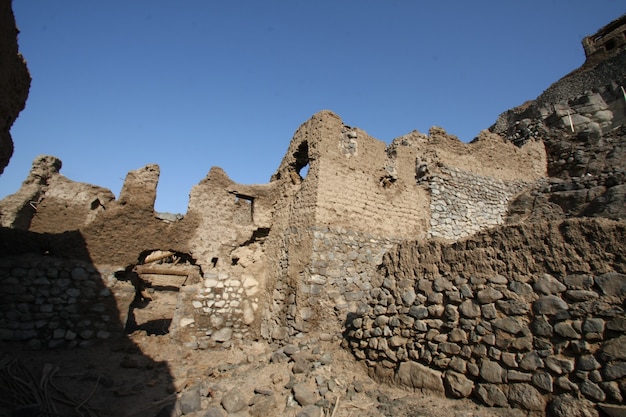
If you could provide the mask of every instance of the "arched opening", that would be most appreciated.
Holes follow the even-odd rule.
[[[309,164],[308,164],[303,167],[302,167],[298,173],[302,179],[306,178],[307,175],[309,170]]]
[[[295,161],[292,165],[296,173],[303,179],[307,176],[309,169],[309,149],[307,141],[303,141],[299,146],[297,150],[294,154]]]
[[[129,307],[125,328],[126,333],[144,332],[148,335],[162,336],[169,333],[178,300],[179,292],[181,287],[198,282],[202,274],[194,259],[188,254],[169,250],[146,250],[139,255],[137,264],[130,265],[123,271],[119,271],[115,274],[118,279],[130,281],[135,289],[135,296]]]

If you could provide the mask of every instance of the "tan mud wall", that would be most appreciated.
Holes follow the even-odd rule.
[[[413,133],[387,146],[360,129],[346,126],[336,114],[323,110],[299,127],[277,172],[268,185],[244,185],[233,182],[221,168],[215,168],[191,191],[188,212],[182,219],[164,220],[153,211],[160,168],[154,164],[129,172],[117,202],[108,190],[73,182],[59,174],[60,160],[50,157],[38,157],[22,190],[0,202],[3,224],[38,232],[61,234],[69,230],[80,231],[89,262],[116,266],[121,270],[134,266],[142,253],[157,250],[187,253],[201,269],[201,282],[187,285],[181,292],[172,330],[178,340],[191,346],[207,348],[235,340],[259,337],[281,341],[315,328],[329,308],[337,312],[336,322],[328,324],[327,334],[337,337],[347,314],[356,312],[358,295],[376,279],[378,265],[389,244],[404,239],[424,239],[429,234],[453,239],[459,236],[456,230],[474,227],[469,232],[500,224],[509,194],[516,192],[503,180],[512,166],[522,170],[521,179],[533,179],[541,174],[530,157],[545,160],[537,145],[534,153],[512,150],[496,137],[468,146],[436,129],[428,136]],[[439,214],[439,197],[445,198],[449,215],[481,200],[496,201],[484,216],[447,216],[449,223],[437,228],[432,219]],[[477,174],[454,175],[436,159],[440,150],[450,162],[458,154],[464,168],[498,177],[482,177],[476,186]],[[431,171],[422,177],[417,173],[424,160]],[[335,246],[327,248],[319,233],[327,234]],[[488,184],[504,184],[490,195]],[[70,252],[63,254],[72,259],[86,254]],[[331,268],[319,270],[319,263],[330,262]],[[60,248],[54,248],[53,255],[61,256]],[[511,150],[511,159],[503,158]]]
[[[418,187],[414,179],[400,179],[386,188],[382,185],[383,174],[380,169],[384,164],[384,147],[376,159],[372,158],[368,160],[365,152],[353,157],[354,164],[349,163],[353,161],[320,161],[320,170],[317,215],[317,224],[335,227],[342,227],[361,232],[397,238],[407,238],[419,236],[424,233],[428,216],[428,194]],[[357,169],[350,165],[358,165]]]

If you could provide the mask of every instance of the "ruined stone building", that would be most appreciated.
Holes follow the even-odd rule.
[[[466,145],[436,126],[426,134],[414,131],[385,144],[327,110],[317,113],[297,129],[279,166],[267,185],[235,184],[222,169],[214,167],[191,191],[185,216],[163,215],[154,211],[159,167],[152,164],[128,173],[119,197],[101,187],[72,181],[61,174],[61,161],[53,156],[39,156],[19,191],[0,202],[0,338],[38,349],[92,346],[126,331],[110,318],[116,314],[127,329],[143,325],[131,302],[151,291],[172,291],[173,300],[160,321],[175,342],[189,349],[220,349],[252,340],[285,343],[314,335],[322,340],[341,341],[378,379],[459,397],[474,396],[487,405],[512,406],[538,412],[559,395],[578,393],[593,402],[619,403],[626,393],[625,319],[626,277],[626,116],[626,59],[623,16],[583,42],[589,62],[553,85],[534,101],[502,114],[493,126]],[[23,82],[9,107],[0,102],[0,113],[9,127],[23,105],[28,76],[21,68]]]

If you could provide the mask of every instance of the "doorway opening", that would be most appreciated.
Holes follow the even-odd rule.
[[[131,265],[115,274],[118,279],[131,281],[135,289],[135,295],[129,307],[125,328],[126,333],[144,332],[148,335],[162,336],[169,333],[180,290],[183,286],[199,282],[202,275],[199,266],[195,265],[195,261],[189,254],[168,250],[146,250],[139,255],[137,264]]]

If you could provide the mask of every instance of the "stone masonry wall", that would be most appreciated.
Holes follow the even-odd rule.
[[[286,281],[278,281],[272,292],[265,314],[269,314],[265,327],[261,330],[263,338],[283,342],[293,337],[298,338],[312,331],[320,332],[327,339],[340,338],[348,315],[357,311],[358,306],[367,292],[373,288],[372,279],[379,276],[378,270],[384,254],[398,241],[341,228],[313,227],[305,234],[313,236],[311,257],[307,268],[300,276],[295,288]],[[205,273],[203,281],[200,285],[182,287],[177,309],[173,321],[174,337],[191,347],[204,349],[218,346],[227,347],[248,338],[257,336],[255,327],[262,312],[261,279],[245,269],[243,273],[231,272]],[[297,237],[303,234],[293,230],[286,233],[287,240],[293,232]],[[273,321],[276,315],[283,315],[283,320]]]
[[[288,324],[298,332],[318,331],[330,337],[339,337],[344,329],[344,324],[348,315],[355,312],[365,296],[373,287],[372,279],[379,275],[378,268],[382,261],[383,255],[398,241],[341,228],[315,227],[313,231],[313,250],[308,269],[298,287],[300,297],[297,304],[291,305],[288,312]]]
[[[115,275],[116,267],[106,267],[100,270],[88,262],[31,254],[21,256],[0,258],[0,340],[24,342],[29,349],[88,347],[124,333],[131,304],[136,294],[136,289],[130,281],[117,279]],[[218,273],[205,273],[201,283],[181,286],[176,296],[177,301],[170,328],[171,337],[187,347],[205,349],[218,346],[229,347],[236,341],[257,337],[253,324],[261,301],[259,297],[260,288],[257,279],[249,273],[224,272]]]
[[[250,326],[255,322],[255,317],[260,304],[259,291],[259,284],[253,275],[238,275],[222,272],[224,273],[206,273],[201,284],[182,287],[173,321],[174,337],[190,347],[203,349],[212,348],[217,346],[228,347],[234,342],[238,342],[255,336]]]
[[[625,230],[623,224],[606,221],[569,221],[559,225],[511,226],[448,245],[432,242],[412,245],[405,243],[385,256],[383,285],[375,286],[366,294],[347,328],[345,344],[370,367],[372,374],[382,379],[459,398],[473,396],[489,406],[511,406],[533,411],[544,411],[547,403],[562,395],[581,395],[594,402],[622,402],[626,392],[626,325],[624,306],[626,298]]]
[[[427,237],[431,212],[428,182],[418,182],[418,160],[425,160],[442,179],[446,174],[437,168],[438,162],[461,159],[463,168],[474,175],[491,176],[511,181],[511,177],[532,180],[544,173],[542,149],[530,143],[520,150],[489,134],[471,145],[464,144],[441,129],[433,129],[430,136],[413,133],[388,145],[369,136],[365,131],[347,126],[331,111],[322,111],[303,124],[296,132],[278,169],[268,185],[244,185],[233,182],[223,170],[214,167],[191,191],[188,211],[185,216],[166,219],[154,212],[159,166],[149,165],[128,173],[120,197],[116,200],[110,191],[65,179],[59,172],[61,162],[55,157],[39,157],[22,189],[0,202],[3,224],[9,227],[39,233],[42,240],[46,233],[63,234],[70,231],[80,237],[75,249],[96,265],[113,265],[120,271],[132,270],[142,253],[158,250],[187,254],[202,271],[204,284],[188,283],[180,289],[178,305],[172,321],[171,332],[180,342],[199,347],[230,345],[231,341],[259,337],[280,341],[313,328],[326,313],[322,306],[335,310],[336,291],[350,298],[357,287],[376,277],[376,263],[348,259],[344,265],[335,265],[349,280],[344,283],[335,276],[323,277],[310,267],[312,262],[326,262],[313,247],[320,242],[313,234],[321,229],[344,230],[336,240],[333,263],[354,252],[354,239],[358,242],[357,249],[381,254],[387,242]],[[328,325],[329,334],[339,334],[346,315],[356,309],[350,301],[350,306]],[[471,220],[477,228],[497,223],[499,218],[474,216]],[[468,202],[450,194],[448,209],[460,211]],[[58,256],[75,257],[68,249],[55,246],[46,251]],[[471,183],[457,182],[464,195],[474,196]],[[334,279],[332,286],[324,285],[316,295],[315,280]],[[18,253],[38,251],[26,244]],[[281,299],[271,299],[277,289]],[[327,300],[322,305],[311,298]],[[359,275],[357,282],[353,276],[355,269]]]
[[[439,237],[454,240],[466,237],[486,228],[503,224],[507,213],[509,200],[515,195],[527,187],[528,183],[520,181],[516,182],[508,181],[471,174],[456,168],[441,167],[440,172],[432,175],[428,179],[428,184],[431,196],[430,201],[430,224],[429,237]]]
[[[571,130],[572,124],[575,132],[585,136],[598,135],[625,123],[625,105],[621,87],[626,81],[626,51],[622,51],[615,56],[603,61],[592,69],[575,71],[552,85],[535,100],[501,114],[490,130],[503,136],[519,145],[531,138],[542,136],[544,125],[551,128],[563,127]]]
[[[132,286],[117,285],[115,297],[111,288],[116,284],[115,278],[106,276],[88,263],[46,256],[25,255],[25,256],[0,258],[0,340],[24,342],[28,348],[33,349],[65,347],[89,347],[100,341],[121,335],[123,331],[124,312],[120,315],[117,303],[128,305],[134,296],[134,290]]]

